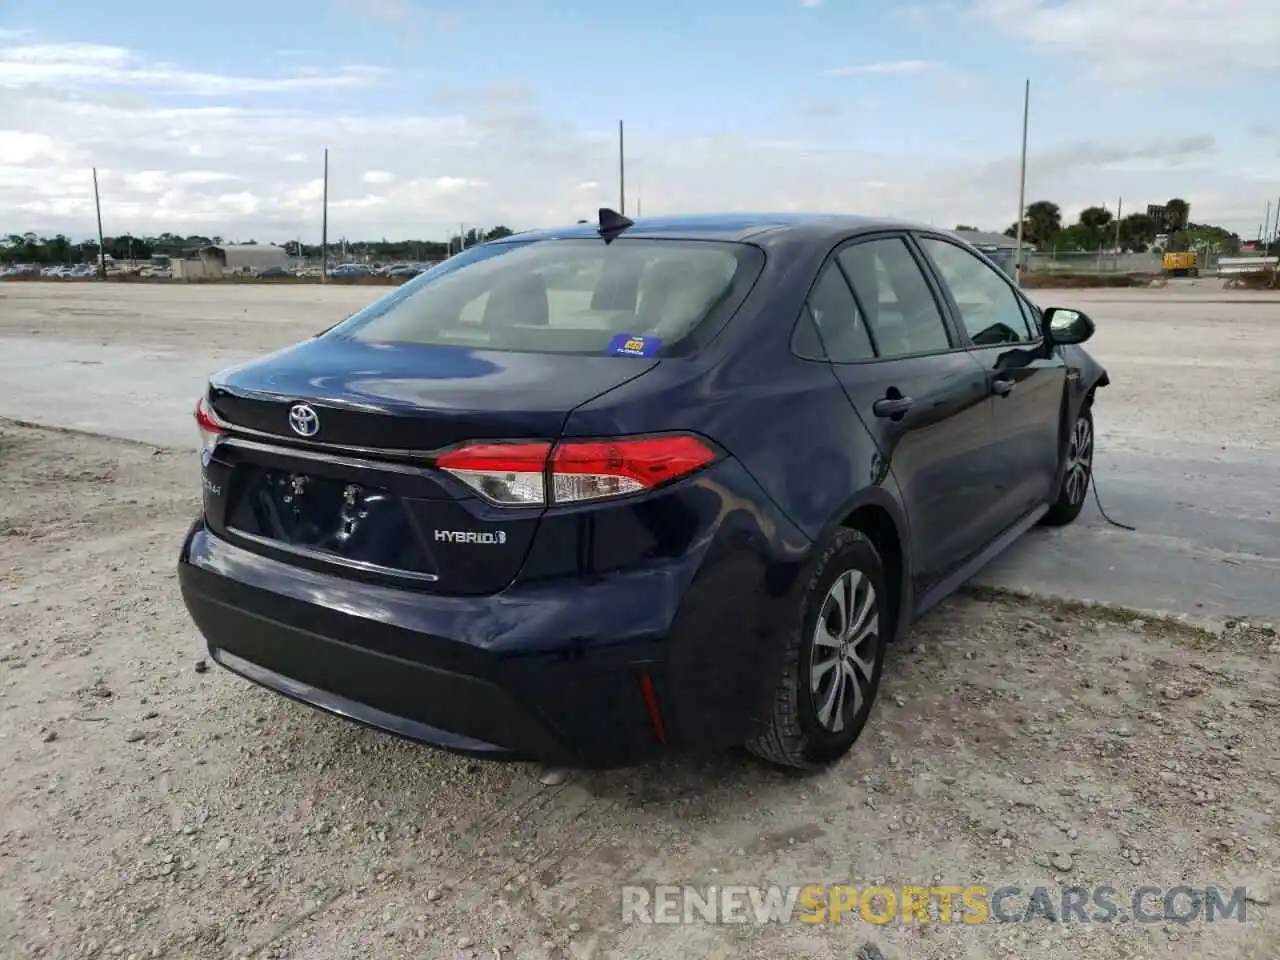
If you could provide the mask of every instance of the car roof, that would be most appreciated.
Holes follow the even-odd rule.
[[[890,218],[845,214],[811,213],[722,213],[639,218],[620,235],[630,238],[738,241],[834,241],[854,233],[882,229],[936,230],[929,226]],[[599,237],[599,222],[592,221],[555,228],[527,231],[493,242],[503,243],[558,239],[589,238]]]

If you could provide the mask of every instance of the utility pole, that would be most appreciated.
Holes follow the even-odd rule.
[[[1016,257],[1015,261],[1017,282],[1021,284],[1023,268],[1023,241],[1025,210],[1025,194],[1029,107],[1029,79],[1027,77],[1024,88],[1024,108],[1020,173],[1019,200],[1016,236]]]
[[[1116,218],[1115,245],[1118,256],[1121,249],[1121,224],[1122,198],[1118,198]]]
[[[1262,241],[1264,252],[1271,241],[1270,235],[1271,225],[1271,201],[1268,200],[1264,217],[1262,235]]]
[[[105,247],[103,233],[98,181],[96,167],[93,167],[93,179],[96,215],[99,244],[99,275],[101,279],[106,279]]]
[[[1275,241],[1280,238],[1280,198],[1277,198],[1276,205],[1276,212],[1275,225],[1273,228],[1273,239],[1272,246],[1264,250],[1264,256],[1270,256],[1275,245]],[[1273,286],[1280,286],[1280,259],[1277,260],[1273,267]]]
[[[327,203],[329,167],[328,158],[328,149],[324,149],[324,157],[323,200],[322,226],[321,263],[322,268],[321,279],[322,284],[327,283],[328,276],[327,261]]]
[[[619,213],[625,216],[625,164],[624,141],[624,132],[623,121],[619,119],[618,128],[619,181],[620,198],[619,199]]]

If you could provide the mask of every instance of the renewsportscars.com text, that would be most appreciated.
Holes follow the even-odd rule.
[[[1045,922],[1088,923],[1140,922],[1147,923],[1246,922],[1247,888],[1142,885],[1126,892],[1111,886],[1065,888],[973,885],[963,886],[773,886],[727,885],[701,887],[673,885],[627,886],[622,889],[623,922],[633,924],[761,924],[866,922],[874,924],[943,922],[968,924]]]

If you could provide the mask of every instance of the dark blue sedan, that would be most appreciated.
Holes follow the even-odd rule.
[[[917,225],[847,216],[729,216],[631,220],[602,209],[599,222],[519,235],[475,247],[426,272],[313,339],[214,376],[195,413],[203,439],[204,507],[180,550],[183,598],[218,664],[284,695],[380,729],[461,753],[579,765],[633,763],[664,749],[745,746],[769,761],[812,768],[843,756],[866,725],[883,671],[886,644],[1035,523],[1067,524],[1081,511],[1091,479],[1094,393],[1108,375],[1079,345],[1094,331],[1083,312],[1034,306],[995,265],[956,235]]]

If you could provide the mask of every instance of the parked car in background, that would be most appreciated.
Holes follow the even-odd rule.
[[[468,249],[308,341],[214,376],[194,412],[203,445],[203,508],[180,548],[181,594],[216,663],[286,696],[402,736],[469,754],[597,765],[633,762],[666,749],[746,746],[783,767],[814,767],[845,755],[868,722],[891,641],[1034,524],[1068,524],[1081,512],[1092,474],[1094,398],[1109,376],[1081,347],[1095,327],[1079,310],[1036,307],[994,263],[954,235],[920,225],[848,216],[744,216],[631,220],[602,209],[599,223],[523,234]]]
[[[365,264],[343,264],[330,269],[329,273],[329,277],[342,278],[361,277],[374,275],[373,269],[369,266]]]

